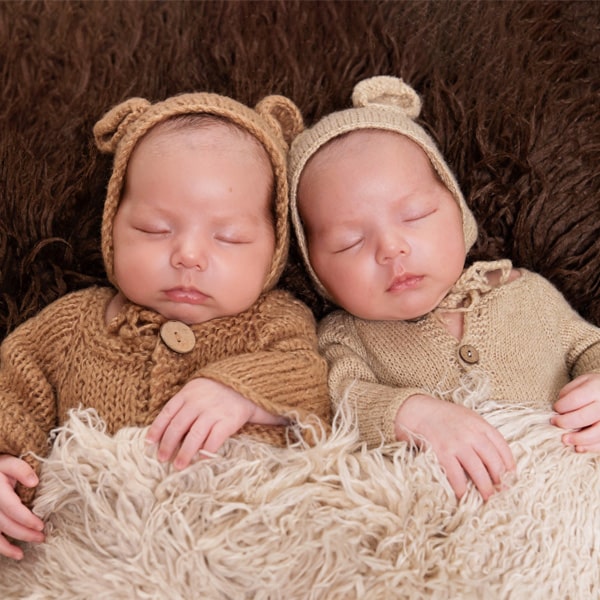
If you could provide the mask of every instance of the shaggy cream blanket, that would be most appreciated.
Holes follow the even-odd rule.
[[[333,434],[311,448],[297,442],[282,450],[244,438],[231,439],[216,458],[202,459],[181,473],[157,462],[143,441],[145,430],[128,428],[109,438],[92,412],[73,413],[67,425],[58,431],[52,453],[44,466],[35,511],[47,521],[48,542],[26,548],[23,562],[0,560],[0,597],[7,599],[287,599],[544,599],[587,600],[600,597],[600,459],[594,455],[579,455],[561,445],[558,430],[548,424],[549,414],[521,408],[507,409],[472,398],[480,412],[509,439],[519,467],[515,482],[484,504],[473,488],[457,503],[431,451],[414,452],[404,443],[368,451],[360,445],[345,413],[337,414]]]

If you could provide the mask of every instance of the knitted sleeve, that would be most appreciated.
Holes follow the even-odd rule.
[[[56,332],[72,330],[72,324],[63,324],[62,309],[64,302],[59,300],[45,309],[38,315],[25,322],[5,339],[0,349],[0,452],[22,457],[35,469],[39,468],[38,462],[33,455],[46,456],[49,450],[49,433],[57,424],[57,413],[55,393],[49,375],[49,364],[59,365],[64,358],[65,338]],[[26,503],[30,502],[35,491],[17,486],[17,491]]]
[[[316,327],[313,315],[306,306],[286,292],[276,291],[268,293],[244,331],[246,351],[213,362],[200,369],[196,376],[210,378],[227,385],[272,414],[304,417],[312,413],[326,423],[330,421],[330,404],[327,386],[327,369],[325,360],[318,354]]]
[[[535,291],[532,295],[540,305],[540,314],[544,306],[555,322],[555,326],[565,353],[566,363],[570,371],[571,379],[586,373],[600,373],[600,329],[583,319],[570,305],[558,289],[553,286],[551,282],[536,274],[531,274],[532,286]]]
[[[397,410],[407,398],[415,394],[429,394],[428,390],[415,388],[401,388],[383,384],[377,379],[369,365],[370,358],[356,331],[355,320],[351,315],[342,311],[337,311],[325,317],[319,328],[319,340],[320,350],[327,360],[329,368],[329,388],[333,404],[337,407],[341,402],[348,403],[357,422],[361,439],[370,447],[396,441],[394,423]]]

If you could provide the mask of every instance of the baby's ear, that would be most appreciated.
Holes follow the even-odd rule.
[[[297,106],[289,99],[280,95],[272,95],[264,97],[256,106],[255,109],[275,130],[280,132],[287,145],[302,131],[304,127],[301,113]]]
[[[107,112],[95,125],[93,129],[96,144],[100,151],[107,153],[114,153],[119,142],[127,131],[131,123],[137,120],[138,117],[145,112],[150,105],[150,102],[142,98],[137,98],[133,97],[117,105]]]

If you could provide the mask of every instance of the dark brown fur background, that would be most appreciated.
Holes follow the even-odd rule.
[[[104,191],[110,172],[110,159],[96,152],[91,132],[94,122],[111,106],[134,94],[154,101],[179,92],[207,90],[227,94],[251,104],[270,92],[286,94],[300,106],[308,123],[330,111],[348,106],[352,86],[361,79],[376,74],[400,75],[421,93],[424,105],[422,116],[457,175],[480,226],[480,237],[471,258],[507,257],[550,278],[585,317],[600,325],[600,2],[419,1],[288,1],[242,2],[0,2],[0,337],[63,293],[104,280],[99,244],[99,227]],[[320,317],[328,308],[312,293],[294,253],[282,284],[306,300]]]

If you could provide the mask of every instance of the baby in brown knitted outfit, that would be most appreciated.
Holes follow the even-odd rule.
[[[253,110],[221,95],[197,93],[180,95],[154,105],[135,97],[113,108],[96,124],[94,132],[99,149],[116,154],[103,213],[102,248],[108,278],[114,287],[95,287],[68,294],[16,329],[2,344],[0,375],[0,554],[20,559],[23,551],[8,539],[43,542],[43,522],[28,509],[37,481],[38,457],[48,454],[50,431],[65,421],[70,410],[81,406],[96,409],[110,434],[123,427],[150,425],[147,437],[161,461],[172,460],[175,468],[185,468],[199,451],[213,454],[229,436],[240,431],[272,443],[283,444],[291,421],[328,422],[329,410],[325,361],[318,353],[315,322],[309,309],[286,292],[274,289],[286,261],[289,235],[286,165],[287,142],[301,126],[301,116],[293,103],[280,96],[267,96]]]
[[[549,281],[524,269],[514,269],[508,260],[476,263],[465,270],[465,256],[477,237],[477,226],[454,178],[431,138],[414,120],[420,112],[420,101],[413,89],[397,78],[376,76],[355,86],[352,108],[329,115],[294,139],[289,158],[291,215],[307,268],[318,290],[342,309],[327,316],[319,326],[320,348],[328,360],[330,392],[335,405],[347,400],[355,411],[361,438],[371,446],[398,440],[413,440],[418,444],[427,443],[435,452],[457,497],[463,496],[470,478],[485,500],[498,488],[505,473],[515,469],[513,454],[503,436],[474,410],[454,400],[467,379],[486,382],[491,400],[555,410],[551,422],[563,430],[562,442],[580,452],[600,452],[600,330],[582,319]]]

